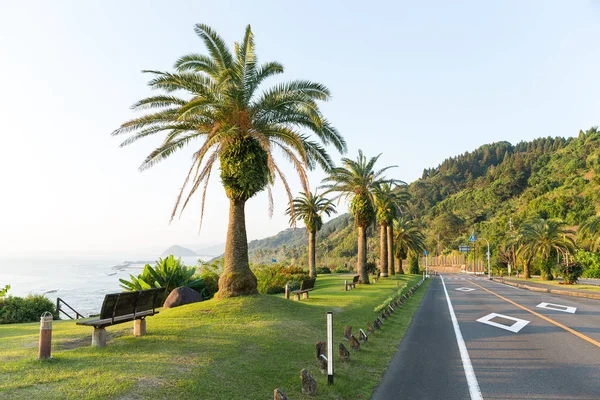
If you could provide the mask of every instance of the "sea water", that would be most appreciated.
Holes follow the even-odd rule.
[[[116,257],[95,257],[15,258],[0,258],[0,290],[6,285],[10,285],[9,295],[24,297],[29,294],[43,294],[53,302],[59,297],[82,315],[98,314],[105,294],[123,291],[118,280],[121,278],[129,280],[131,275],[136,276],[142,272],[145,264],[156,265],[152,258],[130,260],[120,259]],[[183,257],[182,261],[187,265],[197,265],[198,257]],[[66,309],[68,313],[74,316],[72,312]],[[60,318],[66,318],[63,314]]]

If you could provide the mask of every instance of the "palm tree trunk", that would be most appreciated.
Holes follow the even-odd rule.
[[[402,259],[398,259],[399,264],[398,273],[399,274],[404,274],[403,267],[403,261]]]
[[[393,226],[388,224],[387,229],[387,233],[388,255],[388,268],[389,272],[391,275],[395,275],[395,264],[393,240]]]
[[[367,248],[366,227],[358,226],[358,248],[357,265],[357,269],[359,276],[359,282],[365,284],[369,284],[369,280],[367,268],[366,264],[367,256]]]
[[[312,278],[316,277],[316,255],[315,248],[316,236],[316,232],[312,231],[309,231],[309,245],[308,249],[309,261],[309,276]]]
[[[254,294],[257,294],[257,279],[250,269],[248,257],[248,246],[246,233],[245,216],[245,200],[234,200],[230,199],[229,218],[229,222],[226,240],[223,271],[219,280],[219,291],[216,293],[215,298],[223,298]]]
[[[386,225],[382,224],[380,226],[380,276],[384,277],[388,277],[388,257],[387,234],[387,229]]]
[[[525,278],[527,279],[531,278],[530,274],[529,263],[527,260],[524,264],[524,266],[523,273]]]

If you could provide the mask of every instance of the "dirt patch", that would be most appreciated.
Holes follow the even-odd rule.
[[[88,337],[84,338],[78,338],[63,340],[59,342],[57,342],[57,346],[59,350],[69,350],[82,347],[87,347],[91,346],[91,337]]]

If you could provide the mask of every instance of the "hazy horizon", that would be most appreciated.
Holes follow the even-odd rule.
[[[349,150],[345,157],[355,158],[359,148],[369,157],[382,153],[380,165],[399,165],[389,175],[410,183],[421,176],[423,169],[438,166],[444,159],[470,151],[483,144],[505,140],[512,143],[547,136],[576,136],[579,130],[600,124],[600,81],[597,70],[600,63],[600,3],[550,1],[460,2],[379,3],[306,1],[301,4],[260,1],[250,3],[202,2],[41,2],[4,2],[0,4],[0,70],[5,77],[0,107],[4,153],[0,160],[0,256],[18,256],[42,254],[142,254],[176,244],[197,249],[225,242],[228,202],[216,172],[209,186],[203,227],[199,233],[200,200],[197,196],[181,217],[169,224],[170,213],[190,161],[192,147],[140,174],[137,167],[160,140],[157,136],[120,149],[121,137],[110,137],[111,132],[134,115],[129,106],[150,93],[143,69],[171,70],[175,60],[186,53],[208,53],[193,31],[194,23],[207,23],[223,36],[230,47],[242,38],[245,26],[252,23],[259,61],[279,61],[286,67],[282,80],[310,79],[327,85],[334,97],[322,107],[324,114],[345,137]],[[269,220],[266,192],[248,201],[246,218],[249,241],[271,236],[288,227],[286,196],[279,182],[274,189],[275,211]],[[295,194],[301,189],[291,165],[281,164]],[[309,173],[313,190],[325,174],[319,170]],[[337,163],[341,156],[329,149]],[[265,81],[265,89],[278,81]]]

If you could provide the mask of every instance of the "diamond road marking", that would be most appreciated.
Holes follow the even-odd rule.
[[[567,306],[556,304],[544,302],[541,303],[536,306],[540,308],[565,312],[573,314],[576,312],[577,308],[575,307]]]
[[[504,315],[495,313],[492,313],[476,320],[479,322],[493,326],[510,331],[514,333],[517,333],[531,321],[525,320]],[[492,319],[498,317],[515,321],[515,323],[511,325],[506,325],[498,323],[491,321]]]
[[[468,292],[476,290],[477,289],[472,288],[468,288],[463,287],[455,289],[455,290],[459,291]]]

